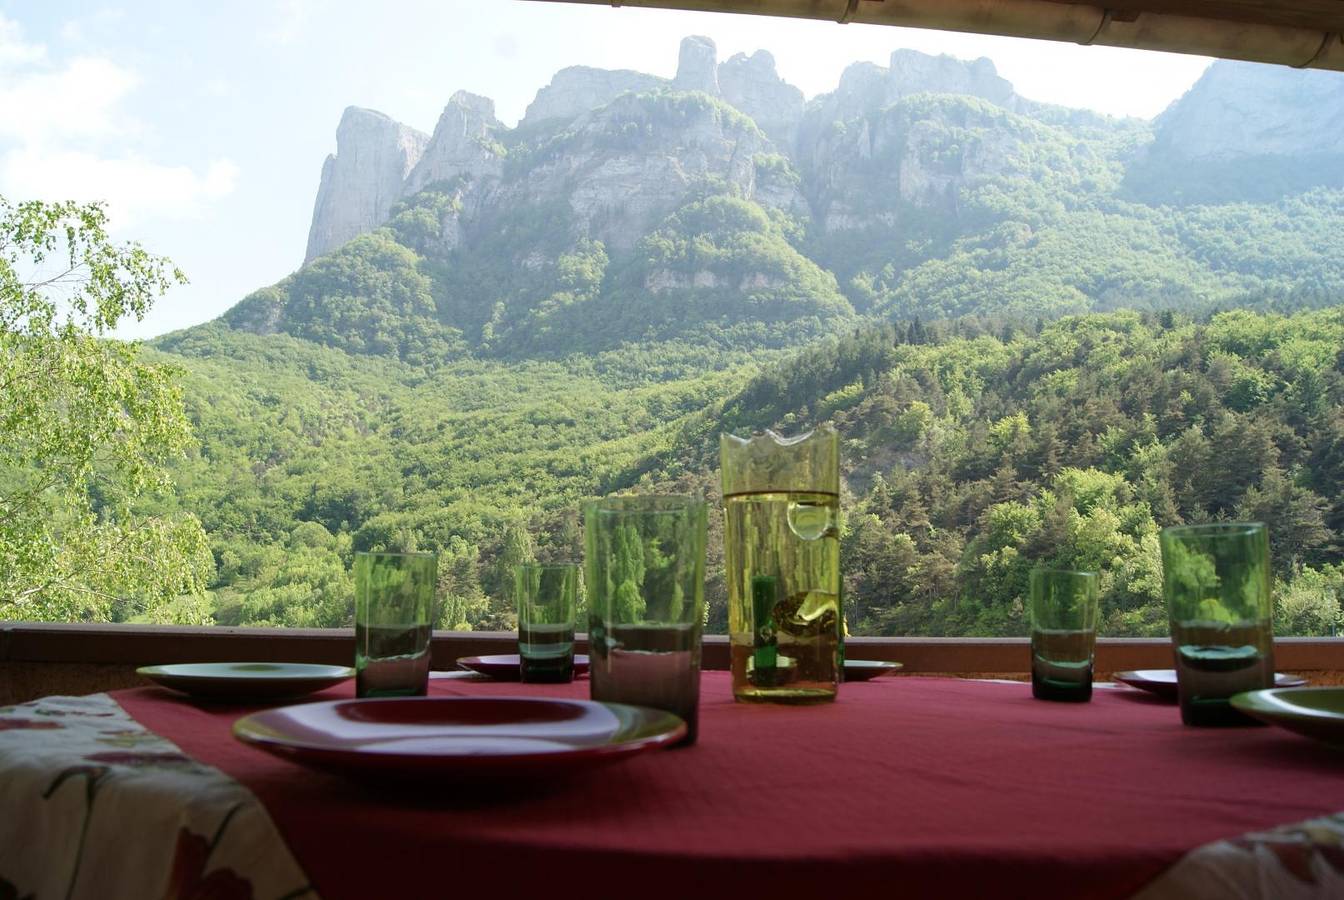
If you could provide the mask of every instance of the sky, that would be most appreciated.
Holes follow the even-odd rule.
[[[1153,117],[1184,93],[1211,62],[1201,57],[891,27],[515,0],[238,0],[227,4],[148,0],[88,4],[59,0],[0,0],[0,194],[10,199],[106,201],[114,237],[170,257],[192,281],[161,298],[145,320],[118,329],[123,338],[146,338],[213,319],[252,291],[282,278],[301,264],[323,159],[335,150],[335,128],[346,105],[370,106],[429,134],[449,97],[459,88],[494,98],[499,119],[512,126],[556,70],[571,65],[634,69],[670,77],[675,71],[679,40],[690,33],[710,36],[723,59],[737,52],[771,51],[781,75],[811,97],[834,88],[844,67],[859,60],[885,64],[894,49],[907,48],[971,59],[986,55],[1024,97],[1124,116]]]

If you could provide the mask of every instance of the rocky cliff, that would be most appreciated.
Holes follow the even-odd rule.
[[[877,112],[904,98],[921,93],[955,94],[977,97],[1009,110],[1017,110],[1021,102],[1009,82],[999,76],[992,62],[985,58],[965,62],[946,55],[933,56],[905,49],[893,52],[887,68],[871,63],[855,63],[845,70],[836,91],[816,98],[809,106],[807,118],[813,127],[836,121],[843,121]]]
[[[350,109],[338,132],[338,153],[326,163],[314,217],[307,261],[389,220],[395,204],[437,183],[451,186],[455,200],[445,205],[434,245],[445,251],[459,245],[472,228],[489,228],[502,209],[560,204],[568,208],[573,237],[598,239],[615,251],[628,250],[694,192],[712,186],[804,218],[816,213],[829,231],[893,220],[884,212],[875,220],[858,210],[874,206],[865,189],[844,170],[869,171],[868,159],[878,159],[892,199],[918,206],[954,205],[957,185],[1012,167],[997,163],[993,140],[959,148],[955,165],[936,147],[946,143],[943,127],[884,123],[884,113],[912,96],[951,94],[978,98],[1006,111],[1027,107],[987,59],[966,62],[904,50],[893,53],[888,67],[859,63],[846,70],[836,91],[805,105],[802,92],[779,77],[773,56],[764,50],[719,62],[714,41],[695,35],[682,40],[675,78],[668,80],[636,72],[573,67],[560,71],[536,96],[516,130],[497,121],[491,100],[461,92],[449,99],[431,138],[369,111]]]
[[[1192,160],[1221,159],[1269,155],[1289,156],[1344,152],[1344,75],[1330,71],[1300,70],[1231,61],[1216,61],[1193,87],[1156,120],[1155,148]]]
[[[703,93],[626,94],[581,121],[581,126],[552,144],[525,171],[501,185],[496,205],[505,210],[531,204],[568,206],[576,236],[594,238],[617,250],[628,249],[682,203],[696,187],[723,190],[775,205],[791,205],[795,194],[757,185],[770,179],[758,176],[758,159],[773,152],[768,139],[750,119]]]
[[[719,63],[713,40],[694,36],[682,40],[676,76],[671,81],[642,73],[573,67],[560,71],[536,96],[515,133],[495,118],[492,100],[460,91],[449,99],[431,138],[372,111],[350,108],[338,129],[338,151],[324,167],[305,263],[388,221],[396,204],[437,183],[451,184],[457,202],[445,207],[435,246],[451,250],[473,224],[488,227],[492,207],[561,203],[570,206],[577,235],[597,238],[617,249],[628,249],[698,185],[720,184],[767,206],[795,209],[802,202],[795,176],[777,166],[756,163],[790,153],[803,106],[802,92],[779,78],[771,55],[764,51]],[[539,139],[524,143],[519,134]]]
[[[683,39],[680,46],[677,72],[671,84],[672,90],[683,91],[698,91],[717,96],[719,92],[717,73],[717,47],[711,39],[701,36],[691,36]]]
[[[781,151],[792,154],[796,137],[796,132],[804,110],[804,99],[802,91],[779,78],[773,56],[768,51],[760,50],[751,55],[737,54],[718,66],[717,79],[722,98],[729,104],[749,116],[771,139]]]
[[[575,66],[561,70],[554,75],[550,84],[542,88],[528,107],[520,125],[530,126],[549,121],[569,121],[584,113],[604,107],[623,93],[651,91],[666,85],[666,79],[629,70],[605,70],[582,66]]]
[[[1344,186],[1344,75],[1335,72],[1294,69],[1220,60],[1214,63],[1188,92],[1154,121],[1154,140],[1137,155],[1125,177],[1129,192],[1150,203],[1187,204],[1215,204],[1241,200],[1266,201],[1316,188]]]
[[[1344,183],[1344,76],[1219,63],[1155,124],[1052,106],[1021,97],[990,63],[896,51],[885,66],[859,62],[845,70],[835,90],[806,101],[764,50],[720,60],[713,40],[691,36],[682,42],[674,78],[580,67],[561,70],[537,95],[516,128],[498,121],[491,100],[460,91],[450,97],[430,137],[368,110],[348,109],[323,172],[305,267],[283,282],[255,293],[224,318],[233,328],[289,334],[351,350],[428,361],[466,352],[503,356],[600,352],[634,343],[676,341],[687,347],[780,348],[850,328],[859,316],[1054,315],[1120,307],[1203,309],[1220,298],[1263,296],[1271,283],[1284,304],[1317,303],[1344,280],[1344,252],[1327,238],[1344,212]]]
[[[461,91],[453,95],[441,115],[434,132],[415,167],[405,179],[401,194],[408,196],[416,193],[431,183],[465,178],[470,180],[500,176],[504,151],[495,136],[504,129],[495,117],[493,100]]]
[[[419,161],[429,140],[427,135],[373,110],[351,107],[345,110],[337,130],[337,153],[328,157],[324,163],[305,255],[305,263],[340,246],[386,221],[394,204],[403,196],[406,179]]]
[[[1344,184],[1344,79],[1336,73],[1302,73],[1242,63],[1219,63],[1152,125],[1042,104],[1020,97],[987,58],[968,61],[898,49],[885,66],[858,62],[845,70],[835,90],[805,102],[801,91],[781,79],[771,54],[763,50],[719,61],[713,40],[695,35],[682,40],[674,78],[578,66],[561,70],[536,96],[516,129],[498,121],[491,100],[459,91],[448,101],[431,138],[369,110],[349,109],[339,127],[337,152],[324,167],[308,248],[308,261],[388,222],[407,246],[424,255],[501,251],[542,290],[564,255],[584,246],[622,264],[683,207],[709,196],[732,196],[778,214],[813,241],[822,265],[845,271],[856,240],[891,259],[926,254],[935,241],[1015,212],[1014,234],[1030,234],[1032,218],[1047,218],[1122,179],[1131,195],[1155,204],[1267,199],[1321,185]],[[691,269],[647,272],[645,290],[718,288],[726,282]],[[738,286],[767,284],[750,267],[734,275]],[[504,303],[526,305],[532,287]]]

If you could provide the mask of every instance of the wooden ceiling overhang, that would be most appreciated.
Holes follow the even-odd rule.
[[[604,5],[664,8],[763,15],[925,28],[1174,52],[1312,68],[1344,71],[1344,0],[1113,0],[1106,6],[1060,0],[564,0]]]

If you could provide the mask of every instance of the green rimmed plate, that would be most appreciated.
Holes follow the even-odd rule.
[[[316,664],[253,662],[230,662],[226,663],[196,663],[138,667],[137,673],[163,686],[198,698],[226,701],[269,701],[300,697],[349,680],[355,673],[352,667]]]
[[[1278,688],[1240,693],[1231,698],[1231,705],[1244,714],[1302,735],[1344,748],[1344,687],[1300,687],[1296,688]]]

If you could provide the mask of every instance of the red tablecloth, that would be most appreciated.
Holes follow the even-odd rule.
[[[578,775],[539,795],[529,790],[493,799],[441,793],[394,795],[307,770],[236,742],[228,730],[242,709],[198,706],[154,687],[115,693],[116,699],[142,724],[239,780],[260,798],[323,898],[445,896],[484,883],[560,897],[576,884],[597,897],[789,897],[1040,896],[1124,898],[1198,844],[1344,809],[1344,758],[1334,751],[1270,728],[1197,729],[1181,726],[1177,709],[1129,691],[1098,690],[1084,706],[1034,701],[1027,685],[919,678],[894,678],[844,685],[837,703],[813,708],[734,704],[726,673],[705,672],[698,743]],[[434,680],[432,695],[520,695],[587,697],[588,682],[552,686]],[[320,700],[352,695],[349,685],[317,695]]]

